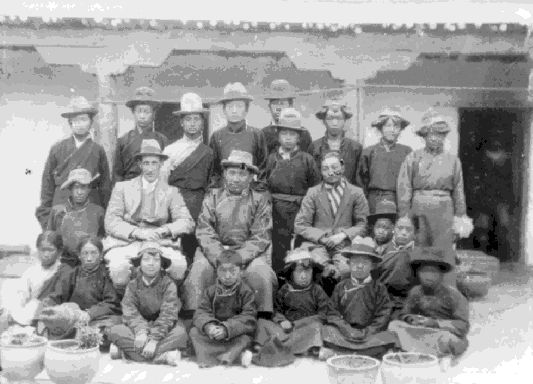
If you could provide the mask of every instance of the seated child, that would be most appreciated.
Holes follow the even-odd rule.
[[[188,339],[185,327],[178,318],[180,303],[175,282],[164,272],[171,264],[171,260],[163,256],[162,249],[158,243],[148,241],[143,243],[136,258],[129,259],[135,268],[140,266],[137,276],[128,283],[122,303],[123,324],[114,326],[110,329],[108,337],[112,343],[110,353],[113,359],[123,357],[138,362],[151,362],[176,366],[181,358],[179,350],[186,349]]]
[[[417,345],[417,351],[435,354],[440,357],[447,356],[457,356],[463,353],[468,347],[468,341],[466,337],[469,329],[469,314],[468,303],[465,297],[456,289],[443,284],[444,273],[449,272],[453,266],[447,259],[453,260],[453,252],[433,247],[418,248],[413,255],[411,264],[418,278],[420,284],[411,289],[399,320],[390,323],[389,330],[397,332],[402,347]],[[424,340],[420,340],[420,332],[407,325],[417,327],[424,327],[427,332]]]
[[[376,253],[382,257],[393,236],[394,226],[396,221],[397,213],[396,205],[393,201],[386,200],[377,201],[375,213],[368,216],[367,220],[369,225],[370,231],[376,244]]]
[[[302,249],[296,249],[287,255],[283,272],[286,282],[279,290],[275,297],[274,306],[275,312],[272,320],[258,319],[258,329],[255,341],[260,348],[257,356],[254,357],[254,364],[268,366],[285,365],[295,360],[290,358],[285,361],[274,354],[280,354],[287,350],[294,355],[298,355],[310,353],[318,355],[322,345],[321,328],[331,310],[331,306],[329,298],[321,287],[313,281],[314,276],[321,272],[322,268],[312,260],[312,256],[309,251]],[[278,345],[283,347],[277,351]]]
[[[373,277],[386,286],[393,305],[392,319],[396,319],[403,308],[405,302],[409,291],[416,283],[415,276],[410,264],[411,260],[411,253],[414,247],[414,243],[415,229],[412,221],[408,216],[398,219],[394,227],[394,234],[391,242],[385,245],[382,255],[382,260],[372,273]]]
[[[73,268],[67,267],[61,269],[53,291],[43,302],[43,309],[39,316],[47,329],[48,337],[52,339],[67,338],[73,337],[74,329],[65,329],[55,321],[54,307],[66,303],[74,303],[78,305],[82,312],[77,314],[77,320],[100,328],[104,337],[111,326],[121,323],[121,314],[119,301],[102,259],[103,245],[99,238],[87,236],[81,239],[76,252],[79,256],[81,264]]]
[[[217,277],[216,282],[205,291],[200,304],[193,317],[193,327],[190,332],[190,338],[200,367],[209,367],[220,364],[232,364],[240,357],[242,366],[249,366],[252,358],[252,352],[246,348],[250,346],[256,327],[256,320],[257,312],[254,300],[254,292],[241,280],[242,262],[240,255],[232,250],[224,250],[216,261],[216,271]]]
[[[328,319],[329,325],[323,326],[323,340],[325,346],[341,351],[355,351],[360,354],[379,357],[390,348],[395,345],[397,340],[394,334],[386,331],[392,309],[392,305],[386,287],[381,283],[372,279],[370,272],[375,264],[382,260],[374,251],[374,242],[369,238],[363,238],[360,242],[342,250],[343,254],[350,257],[349,261],[351,270],[350,277],[342,281],[336,286],[331,298],[333,309],[339,313],[340,318],[336,319],[331,315]]]

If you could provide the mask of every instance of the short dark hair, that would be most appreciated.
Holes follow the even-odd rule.
[[[78,255],[80,254],[82,249],[85,245],[90,243],[91,244],[95,246],[99,251],[101,254],[103,251],[103,244],[100,238],[96,236],[86,235],[81,238],[78,243],[77,247],[77,251]]]
[[[38,235],[36,242],[36,247],[39,248],[43,242],[47,242],[51,244],[58,250],[62,250],[63,248],[63,241],[62,237],[60,233],[55,231],[46,230]]]

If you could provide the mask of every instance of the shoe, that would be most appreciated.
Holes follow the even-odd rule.
[[[173,351],[169,351],[164,353],[163,355],[165,355],[165,360],[166,364],[172,366],[176,367],[181,360],[181,353],[178,349]]]
[[[331,349],[325,347],[321,347],[318,354],[318,357],[320,361],[324,361],[335,355],[335,352]]]
[[[244,367],[248,367],[251,365],[253,356],[252,352],[250,350],[246,350],[241,353],[241,359],[240,357],[241,365]]]
[[[109,347],[109,351],[110,357],[112,360],[118,360],[122,358],[123,357],[123,353],[122,352],[115,344],[111,343]]]
[[[439,363],[442,371],[446,372],[452,365],[452,357],[450,356],[445,356],[440,359]]]

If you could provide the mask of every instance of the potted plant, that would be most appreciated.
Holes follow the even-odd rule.
[[[98,371],[100,355],[99,346],[102,341],[102,336],[100,330],[96,327],[92,327],[85,324],[80,324],[76,326],[76,339],[49,341],[45,354],[45,359],[44,364],[49,377],[55,384],[85,384],[91,381]]]
[[[3,375],[9,382],[26,381],[32,381],[43,369],[43,363],[47,339],[37,335],[31,329],[15,328],[15,329],[4,332],[0,342],[0,358],[2,366]]]

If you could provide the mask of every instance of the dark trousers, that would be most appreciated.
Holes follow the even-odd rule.
[[[288,251],[290,251],[292,238],[294,233],[294,221],[300,207],[296,202],[273,199],[272,214],[273,221],[272,240],[272,269],[277,273],[283,269],[284,265],[284,259]]]

